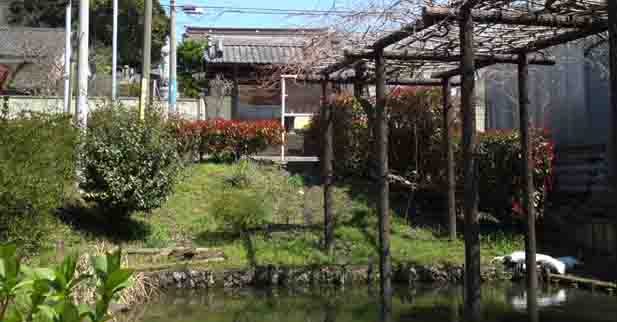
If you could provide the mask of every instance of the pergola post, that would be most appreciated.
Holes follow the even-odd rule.
[[[353,93],[356,98],[360,98],[364,95],[365,83],[364,85],[365,68],[364,64],[360,63],[355,66],[354,65],[355,76],[353,80]]]
[[[523,210],[527,217],[527,230],[525,242],[527,275],[528,303],[534,305],[531,301],[536,299],[538,283],[536,265],[536,221],[535,210],[533,204],[533,197],[534,189],[533,176],[532,143],[530,129],[528,85],[528,59],[526,54],[519,54],[518,73],[519,108],[520,130],[520,139],[522,155],[523,201]]]
[[[474,98],[475,76],[475,68],[473,38],[473,23],[470,9],[461,12],[460,24],[461,76],[461,83],[462,89],[461,102],[463,129],[463,143],[464,191],[464,207],[465,225],[464,229],[465,245],[465,313],[468,321],[478,321],[480,316],[480,303],[481,297],[479,223],[477,212],[477,195],[475,163],[476,143],[475,111]]]
[[[383,53],[383,49],[377,49],[375,53],[376,98],[376,137],[378,192],[377,210],[379,226],[380,284],[381,294],[383,298],[389,298],[391,294],[391,274],[390,251],[390,228],[389,185],[387,178],[389,170],[388,165],[388,125],[386,105],[385,60]]]
[[[442,113],[443,123],[442,136],[444,151],[444,159],[446,162],[446,176],[445,180],[446,186],[446,205],[447,213],[446,211],[449,233],[450,240],[455,240],[457,236],[456,205],[456,189],[455,168],[454,151],[451,139],[452,135],[452,127],[454,120],[454,111],[451,102],[451,88],[450,79],[444,78],[442,81],[442,102],[443,108]]]
[[[323,148],[321,160],[324,201],[324,249],[330,251],[333,243],[333,229],[332,206],[332,194],[333,168],[334,151],[333,150],[333,121],[332,108],[327,99],[327,91],[328,81],[326,77],[321,83],[322,96],[321,97],[321,113],[323,141]]]
[[[609,185],[613,194],[617,194],[617,2],[613,1],[607,0],[609,21],[609,47],[610,89],[609,127],[609,137],[607,141],[608,155]],[[614,227],[616,233],[617,231],[617,216],[614,217],[615,222]],[[617,244],[614,251],[617,258]],[[617,242],[617,238],[614,240]]]
[[[239,70],[238,72],[238,67],[235,63],[232,69],[232,78],[231,101],[231,118],[235,120],[239,118],[239,87],[238,76]]]

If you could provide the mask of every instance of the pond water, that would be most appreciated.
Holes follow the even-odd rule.
[[[378,289],[373,290],[363,287],[341,289],[325,288],[299,289],[247,289],[231,291],[213,290],[196,292],[182,291],[168,293],[147,305],[139,307],[122,319],[126,321],[169,322],[195,322],[200,321],[235,322],[382,322]],[[617,297],[582,290],[554,288],[544,289],[538,294],[539,322],[617,322]],[[397,289],[392,299],[392,313],[387,322],[405,321],[450,322],[462,321],[462,288],[443,288],[426,286],[413,289]],[[501,322],[529,321],[526,305],[526,290],[520,286],[509,284],[483,286],[482,295],[482,322]]]

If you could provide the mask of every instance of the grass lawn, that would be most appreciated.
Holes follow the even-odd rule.
[[[228,258],[225,262],[215,265],[225,267],[239,267],[251,264],[292,264],[296,265],[336,263],[358,264],[367,263],[370,257],[377,259],[377,218],[372,206],[370,184],[342,184],[334,188],[335,246],[330,255],[320,249],[322,214],[322,191],[313,178],[290,174],[273,166],[257,165],[227,165],[206,163],[194,165],[186,169],[174,193],[163,207],[150,213],[135,213],[128,219],[114,219],[92,211],[73,211],[65,215],[54,231],[53,240],[62,239],[69,248],[85,251],[103,242],[122,246],[126,248],[182,246],[215,247],[222,249]],[[391,253],[394,261],[411,261],[421,263],[462,263],[464,259],[464,246],[462,240],[451,242],[440,237],[439,229],[413,224],[408,226],[404,220],[393,212],[391,243]],[[269,229],[260,229],[244,235],[231,233],[222,220],[213,214],[227,211],[242,214],[262,213],[265,224],[272,224]],[[523,248],[522,236],[515,236],[505,233],[482,234],[482,255],[485,262],[496,256]],[[41,259],[53,257],[51,251],[40,255]],[[239,180],[244,181],[240,187],[233,183]],[[136,259],[136,266],[146,259]]]

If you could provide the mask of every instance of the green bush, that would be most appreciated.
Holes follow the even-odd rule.
[[[500,220],[508,222],[519,219],[524,219],[521,208],[523,188],[522,171],[522,155],[519,132],[515,130],[494,130],[479,134],[478,155],[479,179],[478,183],[480,199],[479,208],[490,212]],[[532,129],[532,158],[534,165],[533,179],[534,185],[533,205],[537,216],[543,216],[546,194],[551,187],[552,175],[553,145],[549,133],[538,129]],[[462,172],[459,176],[462,183]],[[463,168],[459,166],[459,171]]]
[[[393,172],[403,175],[409,175],[415,171],[428,182],[436,182],[443,168],[441,146],[441,110],[438,91],[421,89],[402,91],[391,97],[388,103],[389,112],[389,166]],[[333,123],[334,163],[335,171],[338,176],[368,176],[374,153],[371,145],[374,140],[370,128],[369,116],[362,103],[352,96],[343,93],[330,102],[332,106]],[[306,147],[308,151],[320,155],[323,149],[322,140],[321,118],[318,114],[312,121],[307,134],[306,143],[314,145]],[[418,150],[414,149],[417,137]]]
[[[74,174],[75,149],[78,139],[78,132],[71,124],[70,115],[53,115],[29,113],[20,115],[14,118],[0,118],[0,239],[14,243],[28,250],[32,250],[45,241],[51,211],[61,205],[66,187],[71,184]]]
[[[145,121],[140,121],[136,110],[118,105],[102,107],[92,113],[89,120],[84,149],[85,182],[83,186],[86,192],[86,197],[97,202],[102,206],[111,210],[114,214],[127,215],[132,211],[149,211],[160,206],[171,193],[182,165],[177,149],[176,140],[171,136],[161,113],[154,108],[149,109]]]

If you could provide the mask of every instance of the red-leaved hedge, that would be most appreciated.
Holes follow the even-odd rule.
[[[180,152],[186,155],[193,156],[197,155],[201,158],[206,155],[223,160],[227,160],[232,159],[236,160],[245,155],[252,155],[265,149],[269,146],[273,146],[281,144],[282,128],[280,122],[273,120],[243,121],[235,120],[211,119],[198,121],[178,120],[175,122],[174,131],[179,141]]]

